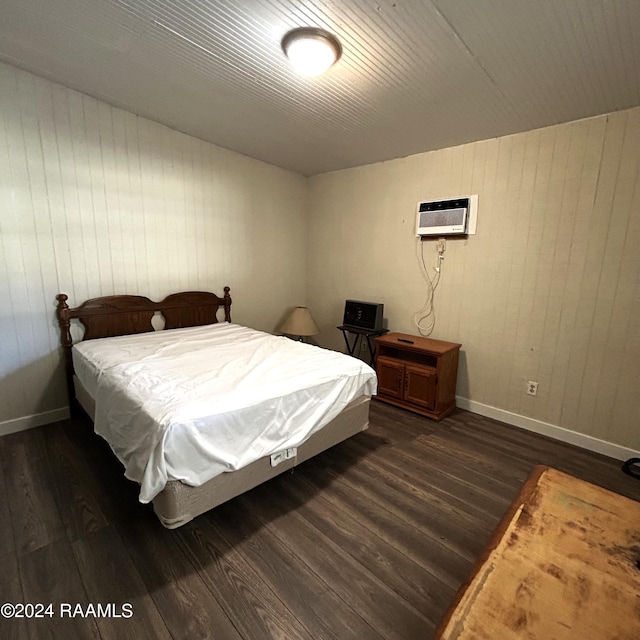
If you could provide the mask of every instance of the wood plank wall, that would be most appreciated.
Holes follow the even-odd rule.
[[[390,328],[414,333],[413,315],[424,304],[426,291],[417,262],[414,220],[416,202],[478,192],[480,203],[477,236],[449,241],[436,301],[437,324],[433,336],[464,343],[457,391],[474,411],[497,410],[499,418],[527,419],[640,451],[638,386],[640,382],[640,108],[623,112],[306,179],[200,141],[0,63],[0,295],[5,302],[0,311],[0,432],[62,417],[58,410],[64,406],[54,315],[54,294],[65,290],[74,302],[115,292],[139,293],[158,298],[177,289],[233,287],[235,320],[272,331],[289,307],[307,301],[321,329],[320,344],[342,349],[339,325],[346,297],[384,302]],[[523,392],[528,379],[540,382],[536,399]],[[427,265],[434,265],[434,243],[422,244]]]
[[[417,258],[421,247],[431,277],[436,263],[435,239],[420,244],[415,237],[415,214],[418,201],[479,194],[478,235],[448,240],[440,283],[435,295],[436,325],[432,337],[463,343],[458,392],[468,409],[561,434],[557,427],[576,433],[638,451],[640,445],[640,189],[640,108],[310,178],[309,276],[308,295],[325,344],[339,347],[342,337],[337,330],[346,298],[383,302],[390,329],[417,334],[413,315],[422,308],[428,295]],[[528,380],[539,382],[537,398],[525,394]],[[424,126],[439,126],[426,120]]]
[[[56,411],[67,404],[59,370],[58,335],[54,318],[56,293],[65,291],[74,305],[90,297],[119,293],[140,294],[158,299],[178,290],[203,289],[221,293],[225,285],[231,286],[234,299],[233,320],[261,329],[273,330],[290,307],[305,303],[305,178],[208,144],[9,66],[0,63],[0,329],[2,337],[0,360],[0,431],[61,417]]]

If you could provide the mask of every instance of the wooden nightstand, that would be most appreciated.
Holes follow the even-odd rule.
[[[404,408],[436,420],[440,420],[455,410],[455,394],[460,343],[453,343],[400,333],[390,333],[376,339],[376,370],[378,378],[378,393],[376,399]]]

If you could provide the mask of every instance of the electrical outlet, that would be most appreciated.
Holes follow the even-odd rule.
[[[444,238],[439,238],[437,241],[437,251],[439,254],[443,254],[445,252],[446,248],[446,239]]]
[[[368,352],[368,348],[366,340],[362,339],[364,340],[361,340],[361,348],[360,346],[361,353],[365,353]]]
[[[538,395],[537,394],[538,387],[538,383],[534,381],[528,381],[527,386],[527,394],[534,396]]]

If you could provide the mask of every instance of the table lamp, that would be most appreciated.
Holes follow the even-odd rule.
[[[284,323],[281,327],[281,332],[290,336],[297,336],[299,341],[303,341],[303,337],[308,336],[313,336],[318,334],[319,330],[312,317],[308,308],[304,306],[297,306],[292,311]]]

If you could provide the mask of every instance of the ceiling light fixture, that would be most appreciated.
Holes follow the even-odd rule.
[[[283,38],[281,44],[284,52],[297,72],[306,76],[316,76],[322,74],[340,58],[342,53],[342,47],[336,37],[322,29],[310,27],[302,27],[288,32]]]

